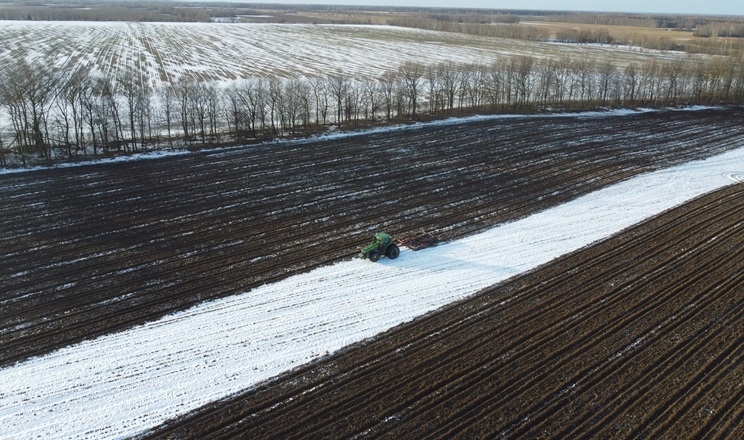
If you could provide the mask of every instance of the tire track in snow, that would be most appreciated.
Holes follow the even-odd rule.
[[[416,253],[404,249],[399,260],[376,263],[354,260],[322,268],[232,297],[204,304],[122,333],[102,337],[0,370],[0,432],[14,438],[42,437],[119,437],[133,435],[205,404],[250,387],[273,376],[413,318],[610,235],[644,219],[731,182],[732,166],[744,163],[744,147],[716,157],[636,177],[527,218],[464,239]]]

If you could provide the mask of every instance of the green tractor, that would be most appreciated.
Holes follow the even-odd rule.
[[[390,235],[383,233],[376,233],[372,243],[362,248],[359,257],[363,259],[368,259],[373,262],[377,262],[383,254],[392,260],[398,257],[400,253],[398,246],[394,243]]]

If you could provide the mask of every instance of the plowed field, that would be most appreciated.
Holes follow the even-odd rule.
[[[603,242],[554,261],[544,267],[381,335],[374,340],[298,370],[260,388],[216,404],[159,430],[152,438],[552,438],[741,438],[744,400],[744,185],[740,184],[709,195],[632,228]]]
[[[277,143],[152,160],[97,165],[0,176],[0,367],[99,336],[120,331],[211,299],[230,296],[351,255],[380,228],[394,234],[425,229],[447,241],[560,204],[632,176],[741,147],[744,136],[741,109],[659,112],[607,117],[533,117],[451,122],[312,141]],[[185,435],[302,437],[364,435],[468,437],[483,435],[573,436],[588,433],[612,436],[667,435],[695,411],[707,415],[702,427],[725,436],[737,428],[742,397],[740,337],[742,185],[638,227],[601,245],[575,254],[374,341],[302,369],[285,378],[170,427]],[[699,408],[698,394],[708,403]]]

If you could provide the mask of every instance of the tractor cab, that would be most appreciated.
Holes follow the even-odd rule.
[[[372,243],[362,248],[359,257],[365,259],[375,262],[379,260],[382,255],[384,255],[391,259],[394,259],[398,257],[400,252],[398,247],[394,244],[390,235],[383,232],[374,234]]]

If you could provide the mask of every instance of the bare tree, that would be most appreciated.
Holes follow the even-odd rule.
[[[189,113],[195,120],[199,130],[199,134],[202,143],[206,143],[207,130],[207,126],[211,119],[211,105],[210,103],[213,90],[209,85],[202,83],[196,83],[191,93],[192,98],[190,104]]]
[[[142,81],[138,90],[136,105],[136,109],[138,116],[138,124],[140,132],[141,148],[144,149],[146,140],[152,140],[153,136],[152,131],[153,107],[152,99],[154,91],[147,81]]]
[[[367,120],[372,121],[376,120],[376,116],[380,109],[380,104],[379,100],[380,96],[380,83],[374,80],[362,80],[361,87],[363,96],[362,100],[364,107],[364,118]]]
[[[53,101],[58,75],[54,75],[49,71],[41,66],[30,66],[25,61],[21,60],[14,64],[7,66],[0,81],[0,98],[8,110],[14,131],[14,142],[25,166],[26,162],[26,152],[32,152],[48,159],[51,155],[46,124],[46,115],[48,108]]]
[[[80,102],[82,110],[81,112],[86,123],[87,123],[91,138],[91,143],[93,147],[93,152],[94,158],[98,153],[98,143],[96,139],[97,126],[96,115],[99,113],[96,109],[97,105],[97,99],[95,89],[95,82],[88,78],[84,78],[81,85]]]
[[[298,96],[300,103],[300,119],[303,127],[307,129],[311,125],[312,101],[312,93],[311,88],[308,82],[303,80],[299,86],[298,92],[299,92]]]
[[[70,91],[68,98],[73,111],[74,119],[75,135],[77,152],[82,151],[85,155],[86,149],[86,143],[84,131],[85,122],[84,95],[88,77],[86,72],[78,71],[71,79],[68,87]]]
[[[660,88],[660,76],[661,68],[658,62],[654,58],[641,66],[641,72],[640,87],[641,99],[644,103],[654,105],[658,103],[658,92]]]
[[[315,104],[314,106],[315,110],[315,122],[324,126],[327,125],[327,121],[329,108],[329,96],[326,85],[325,79],[321,77],[315,77],[310,80],[310,84]]]
[[[195,82],[191,80],[178,82],[174,90],[176,95],[181,124],[184,135],[184,140],[188,143],[191,139],[191,111],[195,85]]]
[[[307,121],[306,112],[306,107],[308,99],[309,91],[305,82],[299,79],[291,79],[285,83],[283,92],[284,98],[282,102],[288,126],[294,135],[296,131],[298,122],[303,123]]]
[[[734,77],[734,84],[732,88],[732,102],[740,103],[744,98],[744,58],[740,55],[732,58],[732,62],[733,64],[732,69]]]
[[[346,93],[344,97],[344,113],[347,121],[353,120],[358,123],[360,112],[360,105],[362,98],[362,93],[359,80],[350,80],[346,89]]]
[[[220,102],[221,103],[219,91],[214,83],[210,82],[208,83],[203,83],[202,86],[203,96],[209,130],[209,135],[214,139],[218,133],[218,126],[219,116],[221,112]]]
[[[502,88],[503,86],[500,73],[495,66],[496,66],[496,61],[488,67],[485,85],[485,98],[490,106],[492,111],[496,111],[502,103]]]
[[[386,119],[391,121],[394,107],[395,97],[398,82],[397,75],[393,72],[386,72],[379,78],[381,101],[385,111]]]
[[[72,159],[71,130],[75,116],[72,112],[67,95],[69,91],[62,85],[62,89],[58,92],[58,99],[54,99],[55,108],[57,109],[55,121],[59,131],[59,135],[64,145],[65,150],[69,159]],[[73,96],[72,101],[74,102],[77,98]]]
[[[108,105],[109,98],[107,95],[108,85],[108,81],[102,78],[97,78],[95,81],[95,96],[96,102],[94,108],[96,112],[95,120],[96,122],[101,141],[101,146],[104,153],[108,152],[111,145],[111,138],[110,134],[112,130],[111,125],[111,112]],[[114,132],[116,129],[114,126]]]
[[[477,109],[483,105],[486,94],[488,81],[488,69],[483,64],[473,64],[468,66],[467,71],[462,74],[467,80],[467,89],[469,97],[469,101],[472,108]]]
[[[418,63],[408,61],[401,65],[398,70],[408,101],[408,105],[410,109],[410,114],[412,119],[416,118],[418,102],[422,78],[424,73],[424,67]]]
[[[242,84],[238,83],[233,83],[227,87],[224,91],[223,97],[225,101],[225,110],[227,115],[228,127],[228,133],[231,133],[236,142],[240,143],[242,140],[242,135],[243,131],[242,126],[243,122],[246,118],[244,114],[245,112],[244,107],[245,99],[242,95]]]
[[[736,74],[736,60],[732,57],[726,58],[718,58],[711,60],[707,63],[708,70],[711,72],[710,76],[714,84],[712,100],[719,103],[729,102],[732,92],[734,79]]]
[[[121,119],[121,112],[116,92],[115,94],[114,86],[110,78],[98,78],[96,87],[100,100],[100,108],[103,112],[99,116],[99,120],[101,124],[101,132],[103,136],[103,147],[107,152],[111,145],[109,134],[109,127],[108,125],[109,117],[112,124],[114,135],[113,144],[117,150],[121,152],[121,148],[124,143],[123,126]]]
[[[521,107],[526,107],[530,101],[534,84],[532,76],[535,59],[527,56],[520,56],[513,59],[515,71],[514,79],[516,88],[518,105]]]
[[[350,79],[345,73],[338,72],[327,77],[327,88],[334,99],[336,107],[336,123],[340,126],[342,125],[344,112],[344,103],[348,91]]]
[[[540,105],[547,106],[553,102],[556,96],[557,92],[555,88],[557,75],[558,61],[551,59],[541,60],[537,62],[538,87],[537,96]]]
[[[74,145],[76,154],[82,149],[84,149],[84,125],[83,90],[85,86],[86,72],[82,70],[78,70],[69,74],[61,74],[57,84],[56,96],[54,100],[54,106],[57,110],[55,119],[60,130],[60,138],[62,139],[68,158],[72,158],[73,154],[72,147]]]
[[[511,107],[517,105],[516,79],[517,73],[516,63],[514,58],[507,58],[509,59],[496,61],[492,66],[492,71],[496,74],[500,76],[500,82],[502,86],[502,92],[506,106]]]
[[[137,132],[135,122],[138,118],[137,111],[137,102],[139,91],[139,87],[132,71],[131,70],[127,70],[126,74],[118,81],[126,101],[128,116],[130,138],[132,145],[132,151],[136,151],[137,139]],[[128,142],[124,141],[125,151],[126,151]]]
[[[638,75],[638,66],[634,63],[629,63],[624,70],[623,77],[623,98],[625,103],[634,103],[637,99],[637,93],[639,80]]]
[[[553,101],[558,104],[562,105],[565,101],[570,80],[570,69],[571,57],[567,56],[564,56],[555,61],[554,70]]]
[[[593,82],[594,62],[584,58],[579,58],[572,66],[572,74],[575,75],[579,95],[578,98],[582,103],[583,105],[592,98],[593,86]]]
[[[430,114],[435,115],[440,110],[440,106],[443,107],[442,100],[443,88],[439,77],[440,71],[438,66],[432,64],[425,67],[425,79],[428,92],[428,96],[429,110]]]
[[[259,121],[262,132],[265,128],[265,109],[266,93],[264,81],[261,79],[247,81],[243,84],[241,96],[244,98],[248,114],[249,125],[252,134],[255,138],[257,130],[256,125]]]
[[[6,154],[6,150],[3,141],[4,134],[2,129],[0,126],[0,166],[4,166],[3,167],[7,166]]]
[[[166,126],[167,139],[169,148],[173,149],[173,141],[172,130],[174,113],[176,112],[176,101],[177,92],[172,84],[167,84],[158,90],[158,93],[160,97],[160,103]]]
[[[283,97],[282,83],[280,79],[276,77],[272,77],[269,81],[268,88],[267,102],[269,109],[272,134],[276,135],[284,127],[285,121],[285,117],[283,105],[282,103]],[[276,119],[278,115],[279,120],[278,129],[277,128]]]
[[[254,96],[252,103],[255,107],[257,115],[257,119],[260,124],[260,131],[265,133],[267,125],[267,113],[268,91],[266,81],[260,78],[259,77],[253,89],[256,93],[251,96]]]
[[[663,79],[665,80],[666,86],[665,101],[668,103],[675,103],[679,100],[680,86],[680,81],[684,67],[681,63],[667,62],[662,65],[661,69],[663,73]]]
[[[461,71],[456,64],[449,62],[451,63],[441,63],[437,66],[439,71],[438,75],[441,80],[442,91],[445,98],[445,105],[450,112],[454,111],[455,100],[458,87],[460,80]]]
[[[600,65],[599,70],[599,98],[602,104],[606,104],[611,93],[611,87],[617,73],[617,68],[611,61],[607,60]]]

